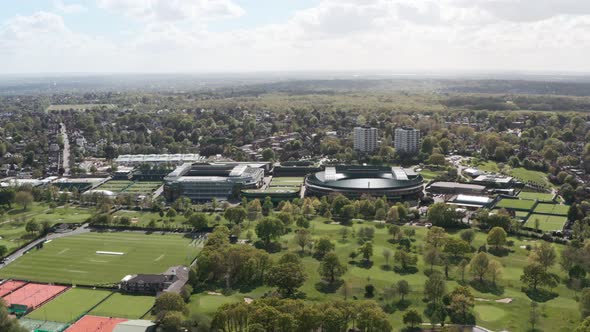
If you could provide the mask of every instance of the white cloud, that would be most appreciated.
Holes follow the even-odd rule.
[[[65,14],[76,14],[84,12],[88,11],[87,10],[87,8],[81,4],[73,3],[66,4],[61,0],[54,0],[53,5],[56,11]]]
[[[215,33],[207,27],[210,18],[228,17],[227,1],[173,1],[146,0],[140,5],[138,0],[100,0],[102,6],[139,20],[141,27],[123,35],[120,42],[72,31],[57,14],[41,12],[28,16],[18,16],[0,25],[0,62],[11,71],[105,71],[150,72],[326,70],[384,70],[388,71],[499,70],[590,71],[587,59],[590,55],[590,15],[581,5],[573,15],[573,3],[556,7],[549,14],[535,15],[523,13],[520,17],[510,16],[493,7],[505,0],[323,0],[316,6],[296,12],[284,22]],[[515,0],[523,7],[526,0]]]
[[[116,13],[121,13],[125,15],[139,20],[148,21],[170,22],[196,19],[205,20],[238,17],[244,15],[244,10],[238,5],[230,0],[97,0],[99,7],[110,10]]]

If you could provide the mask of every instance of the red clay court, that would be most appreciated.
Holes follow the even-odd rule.
[[[33,309],[52,299],[66,290],[69,287],[52,285],[29,283],[13,292],[5,297],[4,298],[8,305],[16,304],[20,305],[24,305],[31,309]]]
[[[20,281],[14,281],[10,280],[0,284],[0,297],[3,297],[26,284],[26,282]]]
[[[87,315],[81,319],[64,331],[67,332],[112,332],[117,325],[117,324],[128,321],[127,319],[115,318],[103,317]]]

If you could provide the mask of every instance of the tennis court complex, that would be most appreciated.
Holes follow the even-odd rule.
[[[107,317],[102,317],[87,315],[81,319],[64,331],[67,332],[112,332],[119,323],[126,322],[126,319]]]
[[[99,303],[112,294],[110,291],[102,290],[96,290],[80,288],[72,288],[59,296],[50,302],[43,305],[27,315],[26,318],[40,320],[48,320],[58,322],[67,323],[72,322],[89,311]]]
[[[531,214],[525,223],[525,227],[535,229],[535,220],[539,220],[539,230],[546,232],[554,231],[558,230],[561,231],[567,221],[567,217],[563,216],[546,215],[536,214]]]
[[[54,298],[68,289],[64,286],[30,283],[29,283],[4,297],[4,299],[9,306],[14,306],[16,305],[26,307],[30,310],[38,307],[44,303]]]

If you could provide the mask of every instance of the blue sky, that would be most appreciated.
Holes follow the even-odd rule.
[[[590,66],[590,1],[568,0],[19,0],[0,3],[0,73],[98,72],[216,72],[283,71],[360,71],[411,72],[486,71],[589,72]]]

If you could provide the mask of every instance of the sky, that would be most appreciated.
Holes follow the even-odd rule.
[[[498,71],[590,73],[590,1],[586,0],[20,0],[0,2],[0,74],[73,73],[200,73],[328,71],[401,73],[422,72],[494,72]]]

